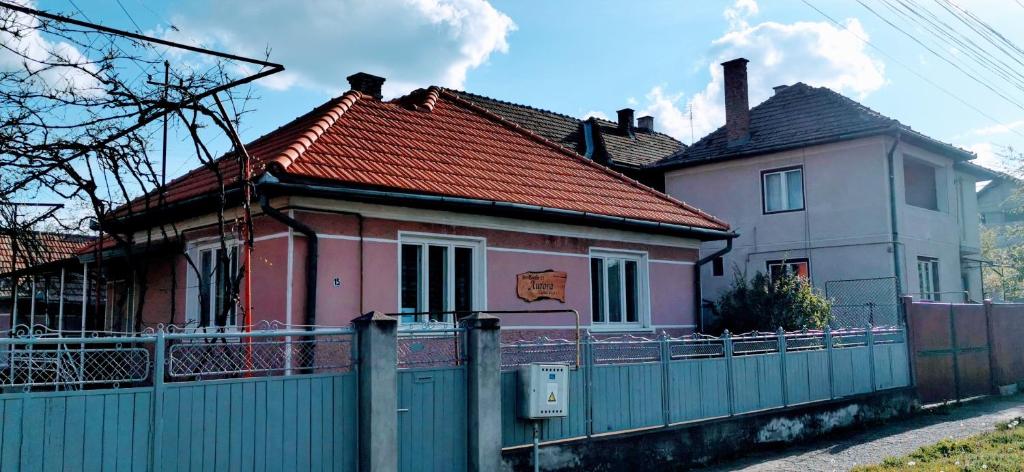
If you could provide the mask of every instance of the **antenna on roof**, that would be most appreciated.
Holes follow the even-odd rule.
[[[689,114],[689,119],[691,131],[691,139],[690,144],[692,145],[694,142],[694,136],[693,113],[693,107],[692,103],[688,104]]]

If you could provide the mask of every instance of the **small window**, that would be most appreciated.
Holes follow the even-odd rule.
[[[762,172],[763,210],[764,214],[804,210],[804,199],[802,167],[790,168],[766,171]]]
[[[790,259],[769,261],[766,264],[769,277],[773,279],[787,273],[809,280],[809,260],[805,258]]]
[[[478,289],[475,277],[483,273],[478,266],[479,242],[474,240],[450,239],[442,237],[403,237],[400,252],[400,312],[410,314],[401,316],[401,323],[428,322],[426,321],[454,323],[455,317],[452,312],[468,312],[477,308]]]
[[[219,244],[200,248],[194,253],[198,260],[194,261],[198,270],[195,287],[190,287],[193,291],[189,298],[198,298],[197,307],[189,312],[187,318],[189,323],[204,328],[238,327],[237,310],[237,303],[239,275],[239,250],[236,243],[226,243],[226,249]]]
[[[591,254],[591,268],[592,322],[594,326],[613,326],[642,325],[648,298],[644,282],[644,275],[646,270],[645,259],[642,255],[607,252],[602,251]]]
[[[908,205],[931,210],[939,211],[939,193],[937,169],[929,164],[905,157],[904,167],[905,200]]]
[[[917,264],[920,296],[921,300],[939,301],[940,297],[939,276],[939,263],[938,259],[929,257],[917,257]]]
[[[724,260],[722,256],[718,256],[713,259],[712,264],[712,275],[716,277],[720,277],[724,275]]]

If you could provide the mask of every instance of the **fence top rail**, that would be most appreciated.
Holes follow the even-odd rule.
[[[297,329],[265,331],[252,331],[196,332],[180,332],[168,333],[164,335],[165,339],[198,339],[221,338],[257,338],[280,337],[304,337],[327,336],[350,335],[355,332],[350,328],[316,328],[318,329],[301,330]]]
[[[155,343],[157,337],[149,336],[111,337],[100,337],[62,337],[58,338],[54,337],[32,338],[0,338],[0,346],[35,345],[60,345],[83,344],[118,344],[141,343]]]

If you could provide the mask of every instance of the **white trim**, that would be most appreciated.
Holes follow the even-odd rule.
[[[618,329],[602,329],[594,330],[594,325],[585,324],[581,324],[580,329],[585,330],[605,332],[606,331],[645,331],[652,332],[657,330],[666,328],[671,329],[697,328],[697,324],[661,325],[652,325],[648,327],[633,327]],[[549,326],[541,325],[518,325],[504,324],[501,329],[505,331],[518,330],[576,330],[576,325],[553,325]]]
[[[536,250],[512,248],[493,247],[489,247],[487,251],[500,252],[519,253],[543,255],[558,256],[570,257],[589,258],[590,256],[585,253],[575,253],[551,251]]]
[[[321,239],[336,240],[358,241],[382,243],[395,244],[399,242],[397,239],[376,238],[371,238],[365,237],[361,238],[357,236],[317,233],[317,238]],[[305,235],[299,234],[295,236],[305,237]]]
[[[542,222],[530,220],[403,207],[362,203],[311,197],[295,197],[290,200],[290,205],[310,207],[298,211],[314,211],[318,208],[328,210],[340,210],[360,213],[362,216],[400,221],[439,224],[551,236],[556,236],[690,248],[695,249],[700,247],[700,241],[694,238],[690,238],[632,231],[555,223]]]
[[[257,242],[275,239],[287,237],[289,233],[285,232],[278,233],[274,233],[269,235],[260,236],[253,238],[253,242]]]
[[[293,294],[294,250],[294,230],[289,226],[288,233],[288,238],[287,259],[286,264],[287,268],[286,281],[286,302],[285,313],[286,325],[292,326],[293,322]],[[294,217],[293,211],[289,209],[289,217],[293,219]],[[288,364],[290,367],[290,359]]]
[[[655,263],[660,264],[683,265],[688,266],[692,266],[696,264],[695,262],[691,261],[664,260],[661,259],[651,259],[647,262],[653,264]]]

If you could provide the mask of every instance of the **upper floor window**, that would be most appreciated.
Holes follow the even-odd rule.
[[[438,236],[401,235],[399,262],[400,268],[400,312],[410,314],[401,316],[401,323],[427,322],[431,321],[452,323],[457,319],[452,312],[466,312],[482,308],[483,278],[481,240]],[[462,317],[466,313],[457,313]]]
[[[939,183],[940,174],[938,168],[927,163],[910,158],[904,158],[904,175],[905,199],[907,204],[917,207],[937,211],[941,210],[941,195]]]
[[[646,280],[646,258],[643,254],[601,250],[591,252],[592,327],[609,327],[642,326],[645,322],[649,296]]]
[[[204,328],[226,328],[238,326],[237,307],[237,296],[239,292],[239,248],[236,241],[231,241],[222,246],[219,242],[204,246],[197,246],[190,251],[191,261],[188,280],[189,305],[186,314],[187,323]]]
[[[785,272],[809,280],[809,260],[806,258],[795,258],[791,259],[767,261],[766,266],[770,278],[773,279],[782,276]]]
[[[787,168],[762,171],[763,210],[764,214],[804,210],[804,196],[802,170],[801,166]]]

